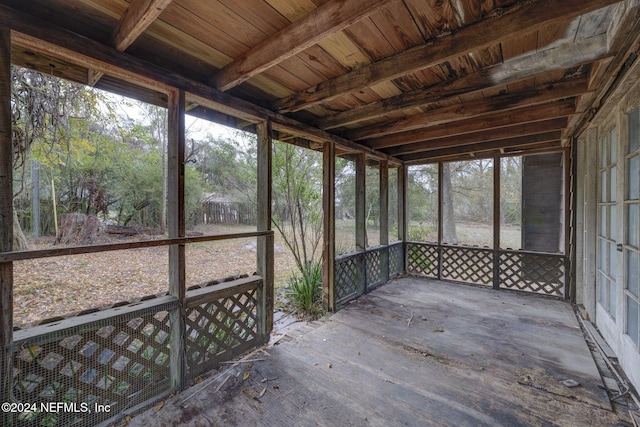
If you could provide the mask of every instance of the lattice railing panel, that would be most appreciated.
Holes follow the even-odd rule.
[[[556,296],[563,296],[565,284],[565,257],[562,255],[542,254],[511,251],[502,251],[500,254],[500,287]]]
[[[335,281],[336,303],[340,304],[358,295],[359,290],[361,286],[360,282],[363,278],[363,274],[359,270],[361,264],[362,254],[358,253],[336,259],[335,264]]]
[[[442,278],[470,283],[486,285],[492,285],[493,281],[493,250],[468,247],[461,247],[443,246],[442,265]]]
[[[94,426],[116,414],[169,390],[170,385],[168,368],[170,359],[169,346],[169,310],[178,306],[172,302],[157,303],[140,311],[130,307],[111,310],[82,318],[68,319],[59,323],[16,332],[14,336],[14,373],[13,392],[16,402],[46,404],[60,402],[67,405],[64,409],[53,412],[29,412],[18,414],[14,420],[15,426]],[[97,405],[110,411],[95,411]]]
[[[379,285],[387,281],[386,273],[386,269],[383,269],[382,261],[386,261],[386,257],[382,256],[386,253],[387,247],[365,251],[365,260],[366,282],[367,289],[370,289]]]
[[[406,244],[407,260],[407,273],[416,274],[437,278],[438,276],[438,246],[424,243],[409,242]]]
[[[258,344],[259,337],[258,324],[258,293],[259,283],[253,287],[232,295],[221,297],[214,291],[209,294],[211,301],[202,303],[187,308],[186,317],[186,351],[188,375],[192,377],[217,365],[220,361],[229,360],[249,348]]]
[[[401,243],[391,244],[388,248],[389,254],[389,277],[392,278],[399,275],[403,273],[404,268],[403,249],[403,244]]]

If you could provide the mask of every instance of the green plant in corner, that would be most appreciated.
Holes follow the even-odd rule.
[[[322,260],[317,260],[306,263],[301,273],[295,273],[290,276],[286,290],[286,294],[293,309],[303,317],[310,319],[317,319],[322,313]]]

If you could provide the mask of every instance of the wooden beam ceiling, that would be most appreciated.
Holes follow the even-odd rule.
[[[516,108],[544,103],[555,100],[577,96],[587,91],[587,82],[585,78],[566,81],[537,88],[526,89],[512,93],[501,94],[460,104],[455,104],[430,110],[423,114],[414,115],[402,119],[360,128],[344,133],[345,137],[356,141],[415,129],[468,118],[494,114],[500,111],[507,111]]]
[[[237,57],[230,63],[216,73],[214,77],[210,80],[210,84],[220,90],[225,91],[237,85],[316,44],[330,35],[343,30],[376,12],[394,0],[331,0],[296,21],[276,34],[257,45],[244,54]]]
[[[475,144],[466,145],[463,151],[459,147],[453,146],[446,148],[419,152],[400,156],[401,160],[408,162],[433,160],[439,157],[451,156],[462,153],[473,153],[498,149],[525,149],[529,146],[548,142],[550,146],[561,146],[560,142],[561,134],[560,130],[551,131],[529,135],[519,136],[503,139],[498,139]]]
[[[533,2],[519,3],[500,16],[487,18],[475,24],[464,27],[447,36],[440,37],[425,44],[410,49],[316,85],[275,102],[271,108],[281,113],[298,111],[331,99],[388,81],[457,58],[466,53],[479,50],[501,42],[535,31],[555,22],[565,21],[570,18],[575,17],[616,2],[616,0],[540,0]]]
[[[597,36],[578,42],[535,53],[470,73],[451,80],[446,80],[428,87],[423,88],[360,106],[317,120],[314,124],[318,127],[327,130],[344,126],[366,120],[371,120],[392,113],[412,108],[426,106],[432,103],[452,99],[462,94],[469,94],[533,78],[543,79],[553,71],[572,69],[596,60],[600,60],[611,56],[607,49],[607,37],[604,33]],[[531,64],[538,64],[533,68]]]
[[[559,117],[568,117],[576,112],[575,100],[564,100],[555,102],[520,108],[496,113],[479,120],[473,117],[468,119],[458,121],[453,125],[447,123],[395,134],[373,139],[360,141],[365,145],[371,148],[382,150],[386,148],[419,142],[439,138],[455,136],[488,129],[493,129],[507,126],[541,121]]]
[[[122,52],[126,50],[154,21],[173,0],[131,0],[127,9],[120,19],[117,26],[113,31],[109,42],[111,46]],[[89,70],[88,84],[94,87],[103,75],[103,73],[93,70]]]

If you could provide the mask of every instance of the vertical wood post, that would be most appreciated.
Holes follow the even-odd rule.
[[[572,289],[571,282],[572,277],[571,272],[571,238],[572,234],[571,230],[572,208],[572,151],[572,147],[567,147],[563,152],[564,186],[564,201],[563,205],[564,215],[564,233],[563,252],[565,256],[565,282],[564,297],[566,300],[575,299],[575,291]]]
[[[272,220],[272,137],[271,122],[267,121],[257,124],[257,211],[258,218],[257,225],[258,231],[270,231]],[[263,277],[263,286],[259,294],[258,305],[259,333],[267,342],[273,327],[274,290],[274,245],[273,234],[258,237],[257,246],[257,273]]]
[[[577,194],[578,185],[577,170],[577,138],[571,138],[571,161],[570,165],[571,171],[571,204],[570,208],[571,228],[571,233],[569,241],[570,248],[569,253],[570,272],[569,297],[572,303],[576,303],[577,295],[577,280],[576,276],[577,254],[577,234],[578,229],[577,224],[577,203],[578,199]]]
[[[335,311],[335,145],[332,141],[324,144],[323,153],[323,306],[326,311]]]
[[[439,280],[442,280],[443,264],[443,228],[444,224],[443,213],[443,172],[443,163],[438,163],[438,231],[438,270],[437,274]]]
[[[398,196],[398,239],[403,242],[402,249],[403,262],[400,264],[404,267],[402,273],[406,273],[408,269],[407,243],[408,223],[408,214],[407,207],[408,193],[407,189],[408,185],[408,168],[404,163],[399,167],[397,176],[398,176],[397,190]]]
[[[499,289],[500,281],[500,256],[499,252],[500,246],[500,231],[501,223],[500,219],[501,215],[500,208],[500,194],[501,182],[500,167],[501,163],[499,155],[494,157],[493,174],[493,179],[494,183],[493,190],[493,268],[493,289]]]
[[[388,247],[382,253],[381,262],[381,275],[385,283],[389,278],[389,248],[388,250],[389,240],[388,198],[389,193],[388,164],[387,160],[380,161],[379,186],[379,237],[380,245]]]
[[[355,236],[356,250],[362,252],[359,258],[358,270],[359,274],[358,287],[358,295],[363,294],[366,289],[365,252],[366,248],[366,158],[364,153],[355,154],[356,181],[355,198],[356,205],[355,208]]]
[[[168,172],[167,176],[168,200],[168,226],[169,238],[185,236],[184,184],[185,152],[185,92],[181,90],[169,94],[168,109]],[[170,375],[171,387],[177,389],[184,387],[186,372],[186,359],[185,322],[186,312],[185,289],[185,244],[178,244],[169,246],[169,294],[177,298],[179,302],[178,308],[170,311],[170,322],[171,326],[170,337]]]
[[[0,32],[0,252],[8,252],[13,250],[13,183],[12,162],[13,156],[11,122],[11,38],[9,28],[2,28]],[[12,262],[0,263],[0,343],[2,347],[0,358],[0,374],[1,378],[0,391],[0,399],[4,402],[12,402],[13,374],[12,354],[13,338],[13,267]],[[0,425],[9,425],[11,421],[11,414],[3,411],[0,415]]]

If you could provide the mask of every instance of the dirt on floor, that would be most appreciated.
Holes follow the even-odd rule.
[[[98,308],[125,301],[134,301],[148,295],[166,293],[168,289],[168,247],[146,248],[20,261],[14,262],[14,325],[24,328],[34,325],[45,319],[68,315],[92,308]],[[256,238],[235,239],[186,245],[186,283],[187,287],[217,279],[243,274],[252,274],[256,269]],[[285,248],[280,236],[275,234],[275,244],[276,286],[282,286],[291,272],[295,270],[295,263],[290,251]],[[205,234],[229,234],[255,231],[255,227],[228,225],[200,226],[194,231]],[[102,234],[100,243],[135,241],[159,238],[164,236],[139,236],[120,238]],[[32,240],[28,249],[48,249],[62,246],[53,246],[54,237]]]

